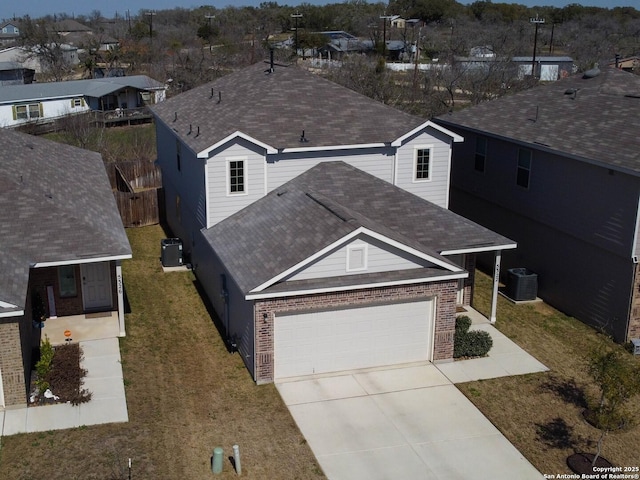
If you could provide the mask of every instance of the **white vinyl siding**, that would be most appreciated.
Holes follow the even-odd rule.
[[[432,300],[413,302],[294,314],[277,314],[274,323],[274,375],[275,379],[290,377],[423,361],[432,360],[433,316]]]
[[[393,156],[390,150],[386,152],[377,151],[364,153],[359,150],[340,152],[331,152],[336,155],[326,156],[318,156],[318,152],[301,153],[294,158],[289,156],[280,158],[270,156],[267,166],[268,184],[266,188],[270,191],[289,181],[321,162],[326,161],[342,161],[381,179],[393,183]]]
[[[208,203],[207,216],[207,227],[210,227],[230,216],[264,196],[264,156],[253,151],[243,145],[235,142],[219,154],[206,160],[207,195]],[[229,160],[243,160],[244,164],[245,186],[245,192],[229,194]]]
[[[351,242],[336,249],[290,277],[286,280],[300,280],[318,278],[327,278],[346,275],[414,269],[432,266],[429,262],[411,256],[407,253],[366,236],[359,236]],[[362,248],[366,246],[366,261],[364,269],[349,269],[350,250]]]
[[[440,139],[424,133],[412,139],[398,148],[396,161],[397,165],[395,179],[397,186],[440,206],[446,208],[448,204],[449,191],[450,151],[449,137]],[[430,149],[429,161],[430,165],[429,180],[423,179],[416,180],[416,154],[418,149]]]

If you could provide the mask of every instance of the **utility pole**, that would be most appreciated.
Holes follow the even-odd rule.
[[[152,45],[153,41],[153,16],[157,15],[155,11],[149,11],[144,14],[150,17],[149,29],[149,33],[151,45]]]
[[[211,42],[212,32],[211,21],[214,17],[215,19],[215,15],[205,15],[205,17],[208,21],[208,35],[209,45],[210,53],[212,50]]]
[[[530,18],[530,23],[533,23],[535,25],[534,44],[532,62],[532,76],[535,80],[536,77],[535,64],[537,44],[538,26],[545,23],[545,21],[543,18],[539,18],[537,14],[535,18]]]
[[[385,11],[385,14],[380,16],[380,19],[384,20],[383,21],[383,57],[386,62],[386,26],[387,20],[392,18],[392,16],[388,15],[387,16]]]
[[[553,41],[554,35],[555,23],[552,23],[551,37],[550,39],[549,54],[551,55],[553,52]]]
[[[304,16],[297,11],[296,12],[295,14],[291,14],[290,16],[295,19],[295,35],[294,46],[296,58],[298,54],[298,19],[303,17],[301,16]]]

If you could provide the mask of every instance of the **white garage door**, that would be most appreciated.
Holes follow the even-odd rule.
[[[420,361],[431,360],[433,329],[433,301],[426,300],[415,302],[296,314],[283,314],[276,316],[274,330],[274,378],[281,378],[339,371]]]

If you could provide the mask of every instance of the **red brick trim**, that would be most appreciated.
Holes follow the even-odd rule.
[[[274,316],[286,312],[306,311],[349,306],[353,307],[382,302],[398,302],[408,300],[434,298],[436,311],[433,361],[449,360],[453,358],[453,338],[455,327],[457,280],[450,280],[445,282],[392,287],[385,287],[326,293],[296,297],[256,300],[254,310],[255,346],[255,367],[254,378],[258,384],[272,382],[274,378]]]

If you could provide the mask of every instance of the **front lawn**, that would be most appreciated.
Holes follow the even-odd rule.
[[[159,262],[161,238],[166,236],[159,226],[127,230],[132,245],[134,258],[123,263],[124,282],[132,312],[127,315],[127,337],[120,341],[130,423],[86,427],[69,430],[17,435],[2,438],[0,450],[0,478],[13,480],[52,479],[128,479],[128,458],[132,459],[132,479],[178,479],[182,480],[212,478],[210,458],[215,447],[223,447],[225,460],[223,473],[215,478],[237,478],[228,459],[235,443],[240,447],[243,478],[266,479],[320,479],[324,477],[305,441],[273,385],[256,386],[238,355],[228,353],[195,286],[192,272],[163,273]]]
[[[550,372],[472,382],[458,385],[459,389],[474,403],[542,474],[572,473],[566,465],[566,457],[575,452],[595,453],[599,431],[584,420],[582,414],[585,407],[585,395],[594,394],[595,390],[586,368],[586,358],[595,347],[603,343],[613,345],[609,339],[578,321],[563,314],[543,303],[515,305],[500,296],[498,305],[497,328],[548,367]],[[604,441],[602,455],[615,465],[623,467],[640,467],[640,426],[625,433],[609,434]],[[476,275],[476,309],[487,315],[490,309],[490,278],[484,275]],[[634,408],[636,415],[640,415],[640,403],[635,399]]]

